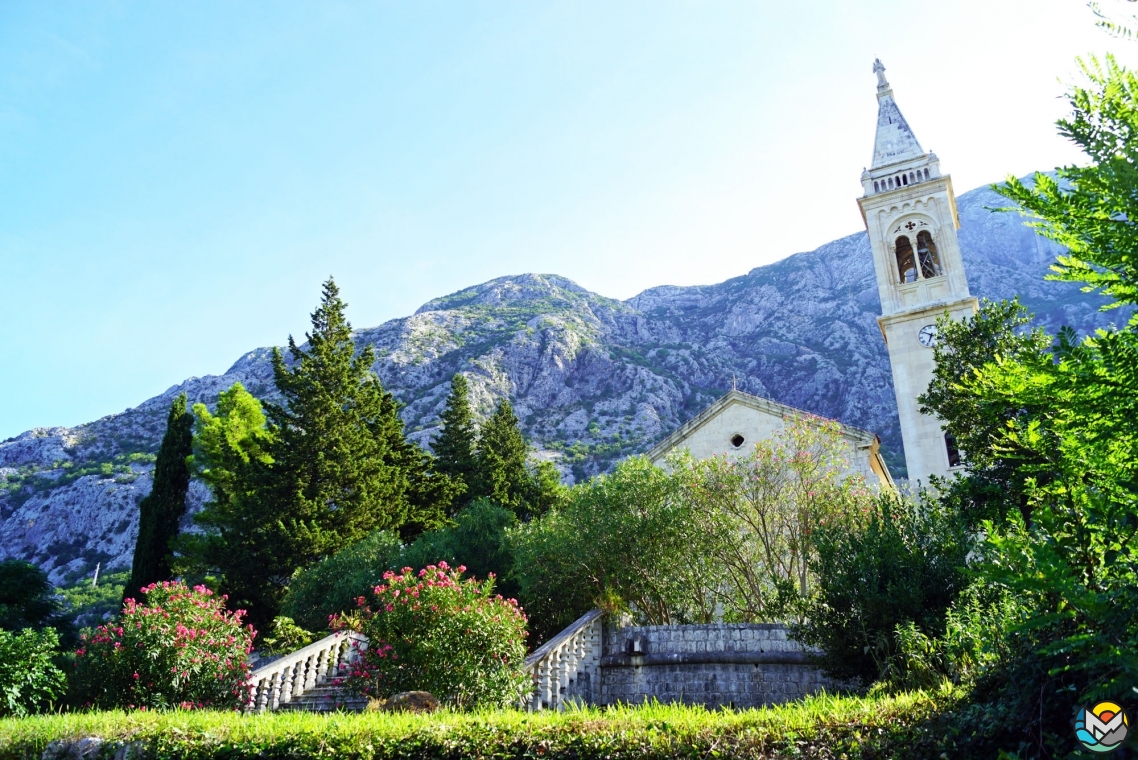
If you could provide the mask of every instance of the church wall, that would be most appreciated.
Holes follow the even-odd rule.
[[[756,442],[772,438],[785,428],[785,422],[782,416],[763,412],[741,403],[731,403],[678,442],[672,449],[688,449],[697,460],[725,454],[736,456],[745,456],[751,452]],[[863,476],[868,483],[875,484],[886,481],[874,467],[873,454],[868,442],[859,445],[848,437],[844,437],[848,447],[848,455],[851,467],[849,473]],[[731,438],[740,434],[745,440],[739,448],[732,445]],[[658,465],[663,465],[667,452],[652,460]]]

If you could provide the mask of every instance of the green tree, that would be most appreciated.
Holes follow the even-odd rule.
[[[1006,460],[1020,483],[1027,510],[1008,510],[1007,520],[984,523],[985,542],[975,571],[988,596],[1013,598],[1023,608],[1008,619],[998,651],[1012,653],[977,675],[973,693],[978,721],[961,733],[989,742],[972,753],[1019,748],[1024,754],[1060,756],[1074,749],[1069,724],[1072,704],[1089,703],[1104,697],[1126,701],[1138,677],[1138,539],[1138,318],[1131,316],[1125,325],[1080,338],[1069,327],[1060,331],[1050,352],[998,353],[957,380],[953,392],[982,410],[1013,410],[988,446],[986,456]],[[1056,178],[1038,173],[1030,184],[1011,179],[998,190],[1033,218],[1032,226],[1067,249],[1054,266],[1053,279],[1074,282],[1112,298],[1115,306],[1132,309],[1138,302],[1138,146],[1138,77],[1108,57],[1104,65],[1093,59],[1082,67],[1088,82],[1069,93],[1072,115],[1059,123],[1061,133],[1081,147],[1091,160],[1088,166],[1059,168]]]
[[[32,564],[23,560],[11,559],[0,561],[0,629],[15,631],[28,627],[39,630],[49,625],[57,625],[61,607],[45,572]]]
[[[480,499],[460,510],[454,518],[454,524],[421,535],[403,551],[399,563],[418,569],[443,561],[455,566],[464,565],[470,576],[483,580],[494,577],[496,590],[507,597],[516,597],[518,593],[517,583],[513,577],[514,555],[507,534],[518,522],[516,515],[510,510],[486,499]]]
[[[60,639],[53,628],[45,628],[41,632],[26,628],[18,633],[0,629],[0,718],[13,717],[19,718],[32,714],[50,710],[66,691],[66,676],[53,662]]]
[[[785,428],[773,437],[756,443],[744,457],[714,457],[697,462],[689,456],[678,457],[669,463],[677,477],[684,479],[687,497],[695,503],[695,513],[707,516],[705,533],[715,540],[710,545],[715,564],[725,570],[723,584],[711,591],[728,619],[744,622],[775,622],[800,617],[803,600],[810,595],[813,584],[814,539],[819,526],[845,523],[849,514],[865,507],[874,497],[860,477],[849,477],[849,449],[836,422],[808,416],[787,419]]]
[[[911,623],[924,636],[937,637],[944,634],[947,610],[968,583],[964,563],[973,543],[954,512],[932,502],[919,504],[887,492],[866,506],[867,514],[856,512],[847,520],[825,520],[814,529],[812,539],[814,550],[810,563],[816,585],[804,623],[795,628],[795,639],[820,649],[819,663],[830,676],[841,680],[856,679],[867,685],[882,676],[897,652],[897,627]]]
[[[433,437],[431,444],[435,457],[435,469],[461,485],[463,495],[470,494],[477,479],[478,464],[476,452],[477,442],[477,429],[469,400],[469,385],[462,373],[456,373],[452,379],[450,392],[447,398],[445,408],[441,415],[442,427],[438,434]]]
[[[478,441],[476,482],[471,492],[472,498],[487,498],[513,511],[521,518],[527,518],[533,510],[533,499],[535,495],[535,482],[528,465],[528,447],[520,428],[519,421],[508,399],[502,399],[498,404],[495,411],[480,427]]]
[[[324,284],[321,304],[312,315],[312,330],[303,349],[289,336],[288,359],[277,349],[272,356],[274,378],[283,403],[263,405],[235,386],[214,419],[204,409],[199,412],[198,452],[203,477],[214,489],[214,499],[198,518],[207,535],[185,542],[200,572],[216,572],[232,606],[247,606],[252,623],[265,629],[278,612],[286,586],[295,571],[381,528],[413,534],[441,525],[456,488],[450,479],[432,469],[430,456],[405,438],[396,399],[383,388],[371,367],[375,356],[370,346],[356,351],[336,284],[330,279]]]
[[[297,572],[289,583],[282,607],[282,613],[291,618],[304,629],[318,631],[327,629],[329,616],[355,610],[359,597],[368,595],[386,571],[402,567],[403,545],[393,531],[377,530],[365,538],[346,547]]]
[[[139,502],[139,531],[132,562],[131,577],[124,589],[124,598],[138,594],[141,588],[153,582],[167,580],[172,577],[172,546],[179,533],[180,522],[186,511],[186,500],[190,479],[190,472],[187,460],[192,454],[193,438],[193,416],[187,409],[186,394],[180,394],[173,402],[168,414],[166,430],[156,459],[151,492]]]
[[[540,638],[551,634],[596,605],[614,611],[628,611],[644,624],[669,624],[691,621],[710,622],[716,605],[713,593],[719,582],[707,543],[707,520],[696,502],[686,497],[684,479],[657,467],[641,456],[621,461],[611,472],[574,487],[564,503],[541,517],[520,525],[514,532],[515,562],[523,603]]]
[[[263,607],[274,608],[284,584],[291,573],[292,560],[276,536],[278,514],[271,501],[262,498],[263,484],[269,479],[272,456],[267,452],[274,435],[267,429],[262,404],[238,382],[219,395],[215,415],[203,404],[194,405],[196,421],[192,464],[198,476],[211,488],[212,498],[195,517],[195,523],[202,528],[202,532],[183,535],[179,540],[180,570],[195,576],[214,575],[232,607],[256,611]]]
[[[1000,357],[1014,363],[1037,362],[1050,355],[1051,337],[1040,328],[1030,328],[1032,317],[1017,300],[1001,302],[983,301],[976,315],[959,320],[938,319],[938,340],[934,350],[934,373],[927,390],[919,399],[922,412],[934,414],[943,420],[946,432],[954,437],[968,468],[964,477],[936,484],[975,529],[985,519],[1002,519],[1009,509],[1017,509],[1028,519],[1029,507],[1025,486],[1025,463],[1039,459],[1023,448],[1012,451],[1000,444],[1009,424],[1019,417],[1039,411],[1023,407],[1022,400],[991,400],[981,402],[966,386],[980,368]]]

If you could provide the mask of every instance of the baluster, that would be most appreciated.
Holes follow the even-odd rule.
[[[299,698],[304,692],[306,680],[306,660],[300,660],[294,664],[293,692],[292,693],[293,699]]]
[[[558,710],[563,709],[569,687],[569,667],[571,663],[568,642],[567,642],[558,647]]]
[[[254,681],[250,686],[248,694],[248,699],[244,708],[243,712],[250,713],[256,709],[258,692],[258,686],[261,681]]]
[[[283,682],[283,671],[273,672],[271,683],[271,698],[269,701],[270,705],[269,709],[274,712],[279,708]]]
[[[541,702],[544,709],[551,709],[553,705],[552,672],[552,660],[553,654],[549,653],[540,663],[540,682]]]
[[[563,668],[564,672],[563,681],[564,685],[563,694],[563,700],[570,698],[571,688],[575,685],[576,681],[578,657],[577,648],[577,637],[573,636],[565,645],[564,663]]]
[[[271,686],[272,680],[269,676],[268,678],[262,678],[257,681],[257,697],[254,708],[256,712],[264,712],[267,703],[271,695]]]
[[[293,689],[296,673],[296,669],[295,664],[291,664],[283,668],[282,677],[281,702],[285,704],[292,701],[293,695]]]
[[[320,650],[318,660],[316,678],[316,683],[322,683],[326,678],[328,674],[328,669],[329,657],[331,650],[327,648]]]
[[[306,691],[315,687],[317,666],[318,653],[312,653],[306,658],[305,667],[305,671],[304,690]]]

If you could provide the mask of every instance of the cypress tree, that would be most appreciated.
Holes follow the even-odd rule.
[[[431,444],[435,457],[434,466],[436,470],[461,486],[463,497],[462,503],[468,503],[472,497],[473,488],[476,484],[478,465],[476,450],[477,430],[470,405],[468,382],[462,374],[455,374],[451,382],[451,387],[444,410],[441,415],[442,427],[438,434],[432,438]]]
[[[508,399],[502,399],[491,417],[484,422],[479,431],[476,482],[472,496],[488,498],[513,511],[521,518],[527,517],[531,510],[530,502],[534,488],[534,480],[527,466],[528,448],[519,426],[519,422]]]
[[[139,532],[134,554],[130,579],[124,588],[124,598],[137,595],[142,587],[153,582],[171,579],[171,543],[178,536],[180,522],[185,513],[190,474],[187,459],[192,453],[193,433],[193,416],[188,412],[186,394],[181,394],[174,401],[168,414],[167,427],[156,459],[151,492],[139,502]]]

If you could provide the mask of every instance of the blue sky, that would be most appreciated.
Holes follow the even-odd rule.
[[[499,276],[530,271],[559,273],[607,296],[625,298],[653,285],[713,283],[860,229],[858,177],[871,152],[876,105],[872,60],[880,55],[903,110],[925,148],[935,149],[959,190],[1078,158],[1053,130],[1076,54],[1131,49],[1094,29],[1091,14],[1079,0],[707,2],[336,2],[52,3],[7,1],[0,5],[0,439],[35,426],[78,424],[134,405],[189,376],[221,373],[246,350],[303,334],[324,277],[336,275],[359,328],[409,313],[428,299]]]

